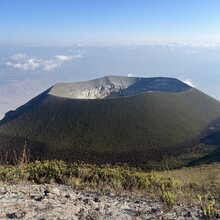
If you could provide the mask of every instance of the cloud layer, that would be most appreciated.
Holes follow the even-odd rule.
[[[37,71],[35,70],[44,71],[51,71],[61,66],[66,62],[74,59],[81,58],[81,55],[65,56],[67,55],[56,55],[52,57],[49,59],[39,59],[41,58],[27,56],[26,54],[21,54],[17,53],[19,54],[14,54],[9,60],[5,62],[5,65],[9,67],[23,71]]]

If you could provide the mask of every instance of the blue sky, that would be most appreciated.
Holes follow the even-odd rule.
[[[69,45],[79,43],[99,43],[146,42],[170,42],[177,41],[220,42],[220,15],[219,11],[220,7],[220,0],[0,0],[0,44],[45,45]]]
[[[220,0],[0,0],[0,119],[8,111],[18,107],[46,89],[59,82],[73,82],[92,79],[108,75],[121,75],[126,76],[131,75],[145,77],[156,77],[161,76],[174,77],[190,84],[220,101]]]

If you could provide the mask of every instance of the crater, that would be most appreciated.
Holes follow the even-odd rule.
[[[170,92],[175,93],[184,92],[192,88],[191,87],[177,79],[173,78],[161,77],[143,78],[139,77],[111,76],[107,76],[89,81],[70,83],[60,83],[53,86],[49,92],[50,95],[67,98],[76,99],[102,99],[122,97],[127,97],[137,95],[142,93],[151,92]]]

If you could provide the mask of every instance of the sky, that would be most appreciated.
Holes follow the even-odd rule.
[[[107,43],[122,43],[171,42],[175,41],[206,42],[218,42],[220,34],[220,15],[219,11],[220,7],[220,0],[30,0],[0,0],[0,43],[4,45],[9,44],[32,45],[51,45],[55,46],[60,45],[71,45],[79,43],[88,43],[92,44]]]
[[[220,100],[220,5],[220,0],[0,0],[0,119],[9,110],[17,108],[56,83],[63,82],[74,82],[102,77],[106,75],[113,75],[149,77],[156,77],[160,76],[177,78],[193,86],[218,100]]]

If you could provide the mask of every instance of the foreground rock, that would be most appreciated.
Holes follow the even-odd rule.
[[[0,219],[34,219],[38,220],[49,219],[86,219],[90,220],[95,219],[152,219],[183,219],[181,220],[201,219],[201,210],[197,207],[190,207],[178,206],[174,209],[169,211],[164,208],[162,203],[145,198],[136,197],[133,195],[126,195],[116,196],[112,194],[106,195],[101,195],[97,193],[89,193],[78,191],[74,191],[70,187],[62,185],[32,185],[28,184],[24,185],[18,184],[20,185],[0,185]]]

